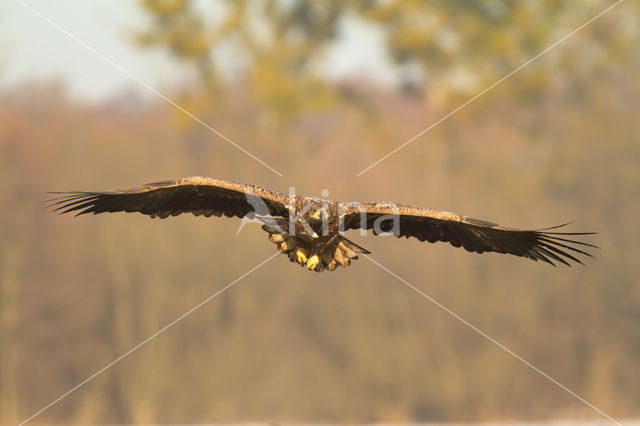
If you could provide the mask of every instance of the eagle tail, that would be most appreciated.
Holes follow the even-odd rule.
[[[341,237],[341,242],[345,244],[345,246],[356,253],[371,254],[371,252],[364,248],[358,245],[344,237]]]
[[[342,236],[341,235],[335,243],[326,247],[325,248],[322,254],[322,262],[324,267],[329,270],[332,271],[336,269],[338,265],[343,267],[347,267],[351,264],[351,260],[358,260],[358,253],[369,254],[369,251]]]

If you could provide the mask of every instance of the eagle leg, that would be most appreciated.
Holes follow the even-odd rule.
[[[319,272],[323,269],[323,267],[321,263],[320,258],[317,254],[313,254],[313,255],[309,257],[306,263],[307,268],[310,270],[315,270]]]
[[[308,256],[309,252],[306,248],[300,246],[296,252],[297,258],[298,263],[302,264],[306,264],[308,260]]]

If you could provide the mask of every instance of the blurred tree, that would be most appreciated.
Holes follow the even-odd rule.
[[[601,232],[592,241],[602,247],[587,267],[561,270],[489,255],[474,256],[443,245],[425,246],[415,241],[390,241],[366,236],[366,246],[402,276],[616,418],[640,417],[640,272],[637,217],[640,211],[640,121],[635,118],[640,104],[640,64],[628,60],[617,74],[606,75],[578,99],[561,90],[532,105],[517,105],[508,92],[486,97],[488,106],[456,117],[455,126],[434,128],[434,138],[447,143],[433,144],[427,155],[435,160],[424,168],[425,154],[387,163],[387,170],[354,184],[351,163],[360,150],[347,148],[355,140],[365,140],[369,128],[327,126],[319,131],[306,112],[297,121],[305,133],[322,135],[314,156],[299,156],[292,175],[320,176],[336,198],[405,200],[522,225],[552,224],[561,217],[578,218],[584,228]],[[34,420],[42,424],[222,423],[261,419],[343,423],[568,419],[593,419],[595,413],[581,403],[379,271],[362,263],[326,279],[275,260],[143,347]],[[188,144],[178,144],[187,130],[166,122],[168,106],[162,101],[134,108],[121,101],[109,109],[65,99],[57,85],[50,88],[35,85],[0,94],[0,201],[5,208],[0,234],[0,424],[16,424],[165,325],[266,256],[263,236],[248,230],[236,236],[233,221],[181,217],[160,223],[138,215],[72,219],[43,213],[44,191],[72,187],[79,181],[87,188],[181,175],[186,170],[208,170],[225,177],[243,166],[241,157],[207,150],[194,157]],[[385,106],[389,121],[401,128],[416,127],[429,112],[429,106],[372,89],[372,104]],[[242,134],[250,120],[245,116],[227,122],[229,134]],[[249,166],[242,173],[250,183],[261,177]],[[278,137],[264,133],[260,142],[273,145]],[[245,96],[236,97],[234,104],[254,104]],[[284,183],[271,176],[274,189]],[[459,149],[447,152],[451,139]],[[241,256],[230,246],[245,247]]]
[[[398,85],[408,93],[423,92],[428,85],[430,95],[459,93],[466,96],[477,92],[513,70],[613,3],[599,0],[564,2],[549,0],[530,2],[511,0],[330,0],[321,2],[308,0],[220,0],[205,7],[200,3],[187,0],[140,0],[145,10],[152,16],[149,27],[139,33],[138,38],[143,45],[167,48],[178,60],[194,63],[203,80],[211,90],[222,84],[220,76],[226,68],[227,77],[246,80],[257,100],[286,120],[302,109],[320,107],[338,100],[347,101],[351,98],[330,85],[320,71],[326,63],[326,50],[340,40],[344,26],[354,19],[374,23],[384,30],[386,42],[385,50],[394,63]],[[571,41],[573,47],[537,63],[535,72],[522,73],[517,95],[532,95],[557,83],[573,82],[575,75],[596,64],[607,66],[616,65],[615,55],[629,50],[614,48],[637,41],[638,5],[629,3],[620,6],[634,11],[608,13]],[[612,26],[621,30],[614,32],[600,30]],[[227,52],[223,59],[217,52]]]

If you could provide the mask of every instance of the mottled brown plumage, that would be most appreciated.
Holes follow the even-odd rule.
[[[339,266],[347,267],[361,253],[370,253],[344,237],[344,232],[351,229],[373,230],[374,235],[389,233],[399,237],[411,237],[430,242],[443,241],[476,253],[493,252],[509,254],[543,261],[552,265],[556,261],[569,266],[571,261],[582,264],[579,255],[593,257],[580,247],[596,248],[594,245],[573,239],[590,233],[571,233],[554,231],[558,227],[536,230],[523,230],[504,227],[497,224],[442,211],[392,203],[347,203],[300,196],[288,196],[256,186],[200,177],[189,178],[153,183],[127,189],[102,192],[64,192],[50,204],[53,210],[61,213],[94,214],[109,212],[138,212],[154,217],[164,218],[190,212],[197,216],[257,217],[264,223],[263,228],[280,251],[288,255],[291,260],[319,272],[325,269],[334,270]]]

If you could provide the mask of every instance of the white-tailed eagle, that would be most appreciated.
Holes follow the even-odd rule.
[[[292,261],[318,272],[349,266],[352,259],[357,259],[360,252],[368,255],[368,251],[345,238],[344,232],[355,229],[372,230],[375,235],[386,234],[432,242],[443,241],[476,253],[492,252],[510,254],[554,265],[555,261],[568,265],[572,262],[583,263],[577,258],[581,255],[592,257],[584,248],[596,248],[591,244],[576,240],[575,237],[593,234],[589,232],[572,233],[555,231],[557,227],[534,230],[526,230],[504,227],[494,223],[462,216],[449,212],[385,202],[379,203],[335,202],[318,198],[285,195],[252,185],[201,177],[190,177],[182,179],[153,183],[126,189],[101,192],[62,192],[49,206],[60,213],[95,214],[107,212],[136,212],[159,218],[189,213],[199,216],[256,217],[264,223],[262,227],[269,235],[269,239]]]

